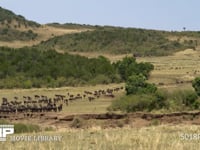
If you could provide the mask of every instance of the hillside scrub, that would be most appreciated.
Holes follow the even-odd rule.
[[[91,84],[93,85],[98,84],[102,84],[117,83],[125,81],[125,78],[123,78],[123,72],[120,71],[119,65],[113,64],[106,58],[100,55],[98,58],[89,58],[77,55],[71,55],[67,53],[63,54],[57,52],[53,50],[43,50],[35,48],[28,48],[26,47],[18,49],[14,49],[2,47],[0,49],[0,84],[0,88],[30,88],[34,87],[38,88],[43,87],[53,87],[72,86],[76,86],[86,84]],[[150,69],[145,70],[144,68],[149,68],[149,63],[136,63],[134,58],[130,57],[116,63],[119,64],[124,64],[124,61],[128,61],[135,63],[134,68],[130,74],[137,74],[140,72],[149,75]],[[128,70],[131,67],[127,67]],[[125,72],[127,72],[125,67]]]
[[[31,21],[26,20],[23,16],[14,14],[12,11],[5,9],[1,7],[0,8],[0,22],[3,26],[5,24],[9,25],[9,23],[11,23],[13,21],[17,21],[18,23],[18,27],[22,25],[25,26],[35,27],[39,27],[40,25],[38,23]]]
[[[176,32],[170,32],[150,30],[130,28],[108,27],[99,27],[92,31],[84,32],[80,33],[55,37],[44,42],[38,45],[39,47],[48,48],[57,48],[61,49],[65,51],[77,52],[97,52],[117,54],[123,54],[132,53],[138,56],[158,56],[169,55],[175,52],[189,48],[195,48],[196,44],[196,41],[190,40],[185,40],[183,43],[179,40],[169,40],[167,36],[176,36],[181,38],[183,36],[188,34],[191,36],[195,36],[191,33],[184,33],[184,35]]]
[[[39,36],[31,30],[26,31],[22,32],[15,29],[7,28],[0,28],[0,41],[9,41],[20,40],[24,41],[33,40],[37,38],[35,37]]]

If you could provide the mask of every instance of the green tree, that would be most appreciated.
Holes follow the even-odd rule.
[[[131,57],[125,57],[123,60],[116,63],[116,66],[120,75],[122,79],[126,81],[129,77],[129,76],[133,75],[137,75],[141,74],[147,78],[149,77],[150,71],[151,71],[155,68],[154,67],[152,64],[148,63],[137,63],[135,58]]]
[[[146,79],[143,75],[139,74],[141,75],[133,75],[129,77],[126,83],[126,91],[127,95],[141,93],[155,93],[157,89],[157,87],[153,84],[148,83],[147,84]]]

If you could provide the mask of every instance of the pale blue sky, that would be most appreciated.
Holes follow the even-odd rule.
[[[180,30],[184,27],[189,30],[200,30],[200,0],[0,0],[0,6],[4,8],[9,9],[18,14],[22,15],[26,18],[43,24],[52,22],[67,23],[78,23],[82,24],[103,25],[110,25],[128,27],[132,27],[152,29],[167,30]]]

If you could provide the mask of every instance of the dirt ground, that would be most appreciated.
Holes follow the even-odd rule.
[[[175,113],[161,114],[145,113],[141,112],[133,113],[125,114],[127,113],[121,114],[123,113],[111,113],[89,114],[80,114],[68,115],[65,113],[50,113],[52,112],[46,113],[36,113],[18,114],[12,115],[6,114],[2,114],[0,115],[1,119],[5,119],[12,123],[27,123],[36,124],[42,127],[51,127],[57,130],[67,129],[72,128],[84,128],[82,129],[91,128],[97,126],[105,129],[106,128],[112,128],[123,127],[127,126],[135,128],[140,128],[155,125],[165,125],[163,124],[172,125],[179,125],[183,124],[192,125],[200,125],[200,112],[196,112],[192,111],[194,112],[183,112]],[[78,120],[80,125],[79,126],[73,125],[74,121],[74,120]]]

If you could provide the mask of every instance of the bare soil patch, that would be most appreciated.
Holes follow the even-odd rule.
[[[79,128],[91,128],[95,126],[99,126],[102,128],[112,128],[128,126],[133,127],[139,128],[147,126],[165,124],[177,125],[182,124],[199,125],[200,123],[200,111],[193,111],[191,112],[183,112],[169,113],[163,114],[143,113],[141,112],[125,114],[119,113],[110,113],[88,114],[80,114],[52,113],[41,113],[19,114],[15,114],[11,115],[7,114],[2,114],[1,113],[0,118],[8,120],[12,123],[20,122],[21,123],[26,123],[31,121],[31,123],[41,125],[39,126],[46,127],[56,127],[57,129],[64,128],[71,128],[72,123],[75,118],[79,118],[82,122],[82,124]]]

